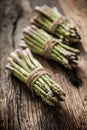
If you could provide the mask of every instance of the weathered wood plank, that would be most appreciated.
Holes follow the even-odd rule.
[[[79,67],[77,72],[79,76],[82,80],[82,87],[79,88],[78,91],[80,97],[78,97],[76,104],[77,107],[76,107],[78,114],[77,118],[78,122],[80,125],[80,129],[87,129],[87,99],[86,101],[87,93],[87,65],[86,67],[87,61],[87,39],[86,35],[87,29],[87,23],[86,25],[87,19],[87,1],[83,1],[79,0],[75,1],[72,0],[68,1],[70,0],[65,1],[61,0],[63,1],[59,1],[59,2],[64,13],[67,17],[67,18],[72,19],[72,20],[77,26],[82,38],[82,45],[79,46],[79,47],[81,51],[81,57],[79,61]]]
[[[0,17],[1,21],[0,22],[0,61],[1,59],[0,66],[0,107],[0,127],[7,130],[62,130],[86,130],[87,128],[87,101],[84,100],[87,95],[87,73],[86,69],[87,69],[86,65],[87,61],[86,62],[87,57],[86,53],[87,49],[86,34],[87,29],[86,20],[87,22],[86,15],[87,11],[86,6],[87,5],[86,1],[81,2],[81,0],[73,1],[75,0],[68,0],[64,1],[64,0],[59,1],[55,0],[50,1],[48,0],[28,0],[18,0],[20,1],[14,0],[4,0],[6,1],[1,1],[0,8],[1,12]],[[16,78],[5,70],[5,65],[7,61],[6,60],[10,52],[17,48],[19,43],[22,36],[22,32],[23,28],[29,25],[29,21],[32,11],[36,5],[39,6],[44,5],[42,4],[46,4],[52,7],[53,6],[57,6],[62,13],[68,17],[68,18],[73,20],[77,25],[82,37],[82,44],[83,46],[80,45],[81,52],[81,58],[79,61],[79,67],[77,71],[69,72],[68,72],[57,63],[51,62],[49,62],[40,57],[35,55],[35,56],[51,74],[54,80],[60,84],[62,86],[66,93],[66,99],[65,103],[62,104],[63,110],[62,114],[59,112],[59,108],[58,107],[54,108],[51,108],[45,104],[41,102],[41,101],[37,96],[33,97],[32,96],[32,95],[24,84],[22,83]],[[80,79],[78,82],[78,77],[82,80],[82,85],[80,81]],[[73,81],[73,85],[72,83],[71,81]],[[79,85],[78,84],[79,81]]]

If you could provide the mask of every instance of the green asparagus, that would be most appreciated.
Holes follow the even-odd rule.
[[[37,77],[39,74],[39,72],[37,76],[36,77],[37,79],[35,80],[35,76],[32,80],[33,80],[32,84],[32,88],[31,89],[30,84],[27,84],[28,81],[29,75],[31,79],[31,75],[33,74],[34,70],[39,68],[39,70],[44,70],[43,66],[33,57],[29,49],[27,48],[25,49],[18,49],[11,53],[9,57],[8,58],[8,65],[7,63],[6,68],[12,72],[15,76],[27,85],[30,89],[31,90],[36,93],[36,95],[40,96],[44,102],[48,104],[53,106],[57,105],[60,101],[64,101],[65,97],[65,94],[61,87],[51,79],[50,75],[48,73],[44,73],[39,76],[38,79]],[[20,42],[23,43],[24,43],[24,41]],[[35,74],[36,76],[36,73]]]
[[[26,44],[26,45],[21,44],[20,46],[25,46],[29,47],[32,51],[33,52],[43,56],[48,59],[52,59],[58,62],[65,67],[69,69],[73,69],[72,68],[77,66],[77,62],[79,55],[80,51],[77,49],[75,49],[66,45],[61,42],[63,41],[54,38],[43,30],[36,27],[37,26],[32,25],[30,26],[25,28],[23,32],[24,36],[24,40]],[[45,51],[44,53],[44,49],[46,45],[47,43],[48,48],[46,54],[47,55],[44,55]],[[52,48],[49,48],[49,44],[51,46],[52,44]],[[48,53],[49,55],[49,50],[50,52],[50,57],[49,57]],[[47,56],[48,54],[48,58]],[[54,44],[56,45],[53,45]]]
[[[61,15],[57,9],[48,7],[48,6],[45,5],[41,7],[36,7],[32,17],[31,19],[31,23],[37,25],[37,26],[42,28],[48,32],[59,38],[60,38],[65,42],[63,43],[71,45],[73,43],[80,42],[80,38],[81,40],[79,33],[78,35],[77,30],[74,24],[68,21],[65,17]]]

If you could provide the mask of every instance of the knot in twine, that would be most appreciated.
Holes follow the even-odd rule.
[[[46,42],[44,46],[43,52],[43,56],[47,59],[51,59],[51,54],[52,50],[55,45],[60,43],[61,42],[60,38],[59,40],[54,38],[52,38]]]
[[[42,68],[35,68],[28,77],[27,80],[27,85],[32,92],[33,92],[33,84],[37,79],[38,81],[38,77],[39,79],[42,75],[47,74],[49,75],[48,72],[47,72]]]
[[[51,27],[50,32],[53,34],[55,34],[55,32],[58,26],[65,21],[65,17],[61,16],[62,17],[58,18],[55,20],[54,21]]]

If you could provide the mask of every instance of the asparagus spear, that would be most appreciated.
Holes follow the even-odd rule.
[[[8,65],[7,63],[6,68],[10,70],[15,76],[23,82],[28,85],[29,89],[30,88],[30,84],[27,84],[28,79],[30,75],[34,72],[34,70],[38,68],[44,70],[43,66],[33,57],[29,49],[27,48],[25,49],[18,49],[11,53],[9,57],[8,58]],[[32,89],[37,95],[41,97],[43,101],[50,105],[54,106],[58,103],[60,102],[58,101],[64,101],[65,94],[60,86],[54,82],[51,78],[48,73],[45,73],[43,74],[35,80],[36,79],[33,79],[31,91]],[[24,43],[23,40],[22,43]]]
[[[45,55],[45,58],[52,59],[58,62],[65,67],[69,69],[73,69],[72,68],[77,66],[77,63],[79,52],[80,54],[79,50],[73,48],[63,44],[61,40],[54,39],[54,38],[43,30],[36,27],[37,26],[32,25],[30,26],[25,28],[23,32],[24,36],[24,41],[26,42],[26,45],[24,45],[23,44],[19,46],[24,46],[28,45],[26,46],[29,47],[32,51],[32,52],[36,53],[40,55],[43,55],[43,51],[45,46],[47,46],[45,45],[50,43],[47,42],[51,41],[51,43],[50,44],[54,44],[53,43],[54,42],[56,42],[56,43],[51,50],[51,52],[50,57],[46,57]],[[49,49],[48,47],[48,54],[50,50]],[[54,41],[52,43],[51,39]]]
[[[80,42],[80,38],[81,39],[79,34],[77,32],[76,28],[74,24],[65,19],[66,18],[62,16],[56,8],[56,10],[53,8],[48,7],[48,6],[45,5],[41,7],[36,7],[33,15],[31,19],[31,23],[32,23],[42,28],[48,32],[49,32],[55,36],[59,38],[63,39],[64,43],[69,44],[77,42]]]

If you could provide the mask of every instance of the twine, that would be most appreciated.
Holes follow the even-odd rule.
[[[27,80],[27,85],[32,92],[33,92],[33,83],[39,78],[43,75],[46,74],[48,74],[48,72],[47,72],[42,68],[35,68],[28,77]]]
[[[52,50],[55,45],[60,43],[60,40],[54,39],[56,38],[52,38],[48,41],[47,41],[44,47],[43,51],[43,55],[46,59],[50,59],[51,58],[51,54]]]
[[[65,18],[63,17],[59,17],[61,18],[57,18],[56,21],[55,19],[51,27],[50,32],[53,34],[55,34],[55,32],[57,28],[60,24],[64,22]]]

